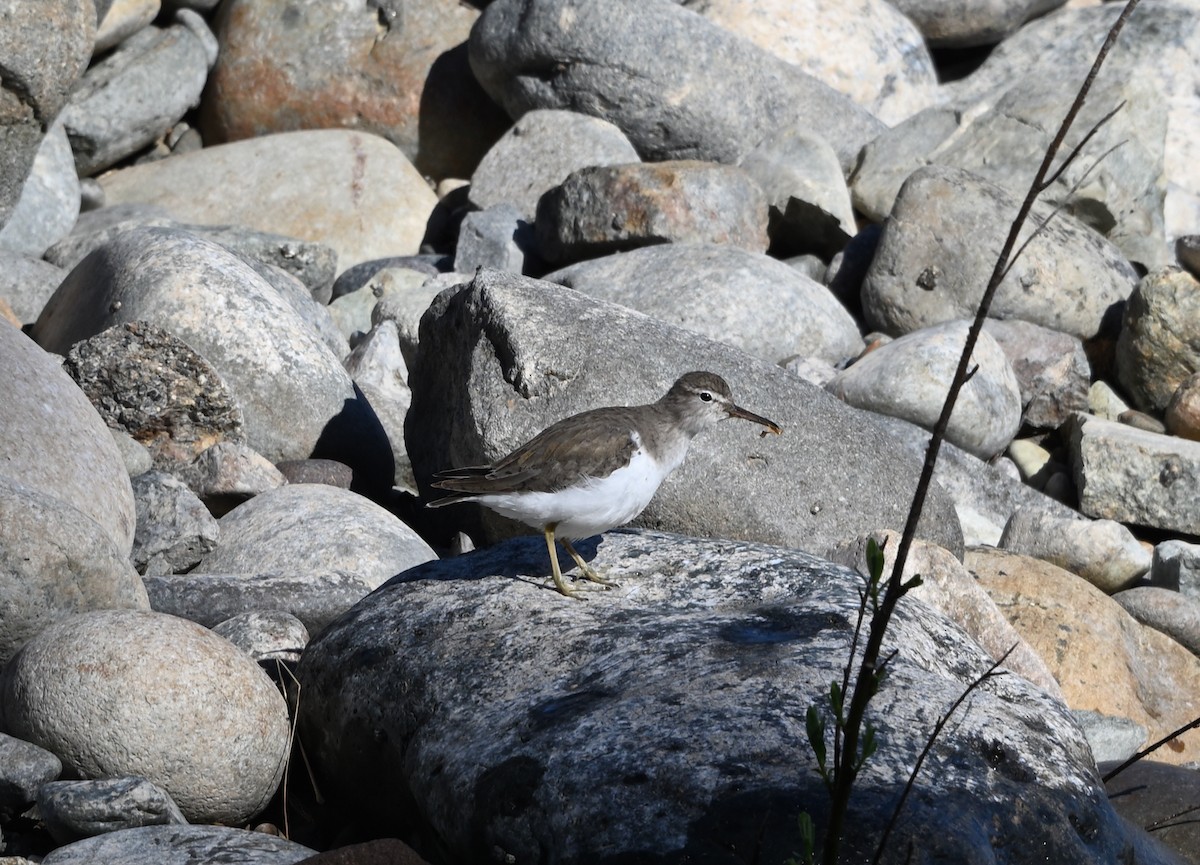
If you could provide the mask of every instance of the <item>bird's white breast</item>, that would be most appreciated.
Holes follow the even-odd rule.
[[[658,463],[642,446],[640,438],[635,431],[632,435],[637,447],[629,463],[606,477],[589,478],[581,484],[555,492],[504,493],[480,495],[474,499],[503,515],[539,529],[550,523],[557,523],[556,536],[568,539],[586,538],[631,521],[648,505],[661,483],[682,460],[674,460],[666,465]]]

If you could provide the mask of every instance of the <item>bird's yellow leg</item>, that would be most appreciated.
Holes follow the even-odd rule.
[[[578,552],[574,548],[569,541],[560,538],[559,541],[565,548],[577,564],[583,576],[588,580],[605,586],[617,588],[620,584],[603,578],[585,562]]]
[[[559,592],[568,598],[583,599],[581,595],[568,589],[564,581],[560,570],[555,542],[555,530],[558,523],[552,523],[544,526],[544,534],[547,544],[554,582]]]

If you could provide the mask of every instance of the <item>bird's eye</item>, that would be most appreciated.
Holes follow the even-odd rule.
[[[702,401],[709,402],[713,401],[713,397],[711,393],[705,391],[699,392],[699,397]]]

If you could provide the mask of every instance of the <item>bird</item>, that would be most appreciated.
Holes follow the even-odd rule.
[[[431,508],[472,501],[543,532],[549,554],[555,586],[564,597],[583,597],[564,583],[554,542],[561,543],[587,580],[610,587],[617,585],[596,573],[581,557],[570,541],[592,537],[633,520],[645,509],[664,480],[683,463],[692,438],[723,420],[737,417],[766,427],[760,435],[781,434],[783,429],[771,420],[735,405],[728,382],[714,372],[694,371],[680,376],[662,398],[646,405],[595,408],[559,420],[495,463],[436,472],[431,487],[453,494],[427,503]]]

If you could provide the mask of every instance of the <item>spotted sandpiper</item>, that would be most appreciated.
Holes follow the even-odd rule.
[[[631,521],[646,507],[665,478],[683,462],[692,438],[717,422],[732,417],[752,421],[779,435],[783,430],[775,423],[736,405],[726,380],[711,372],[691,372],[681,376],[661,399],[652,404],[598,408],[580,413],[554,423],[525,444],[492,465],[460,468],[437,473],[433,487],[458,493],[429,503],[432,508],[471,500],[544,532],[556,587],[564,596],[579,597],[563,580],[554,546],[557,537],[587,580],[611,586],[584,561],[569,541],[587,538]]]

